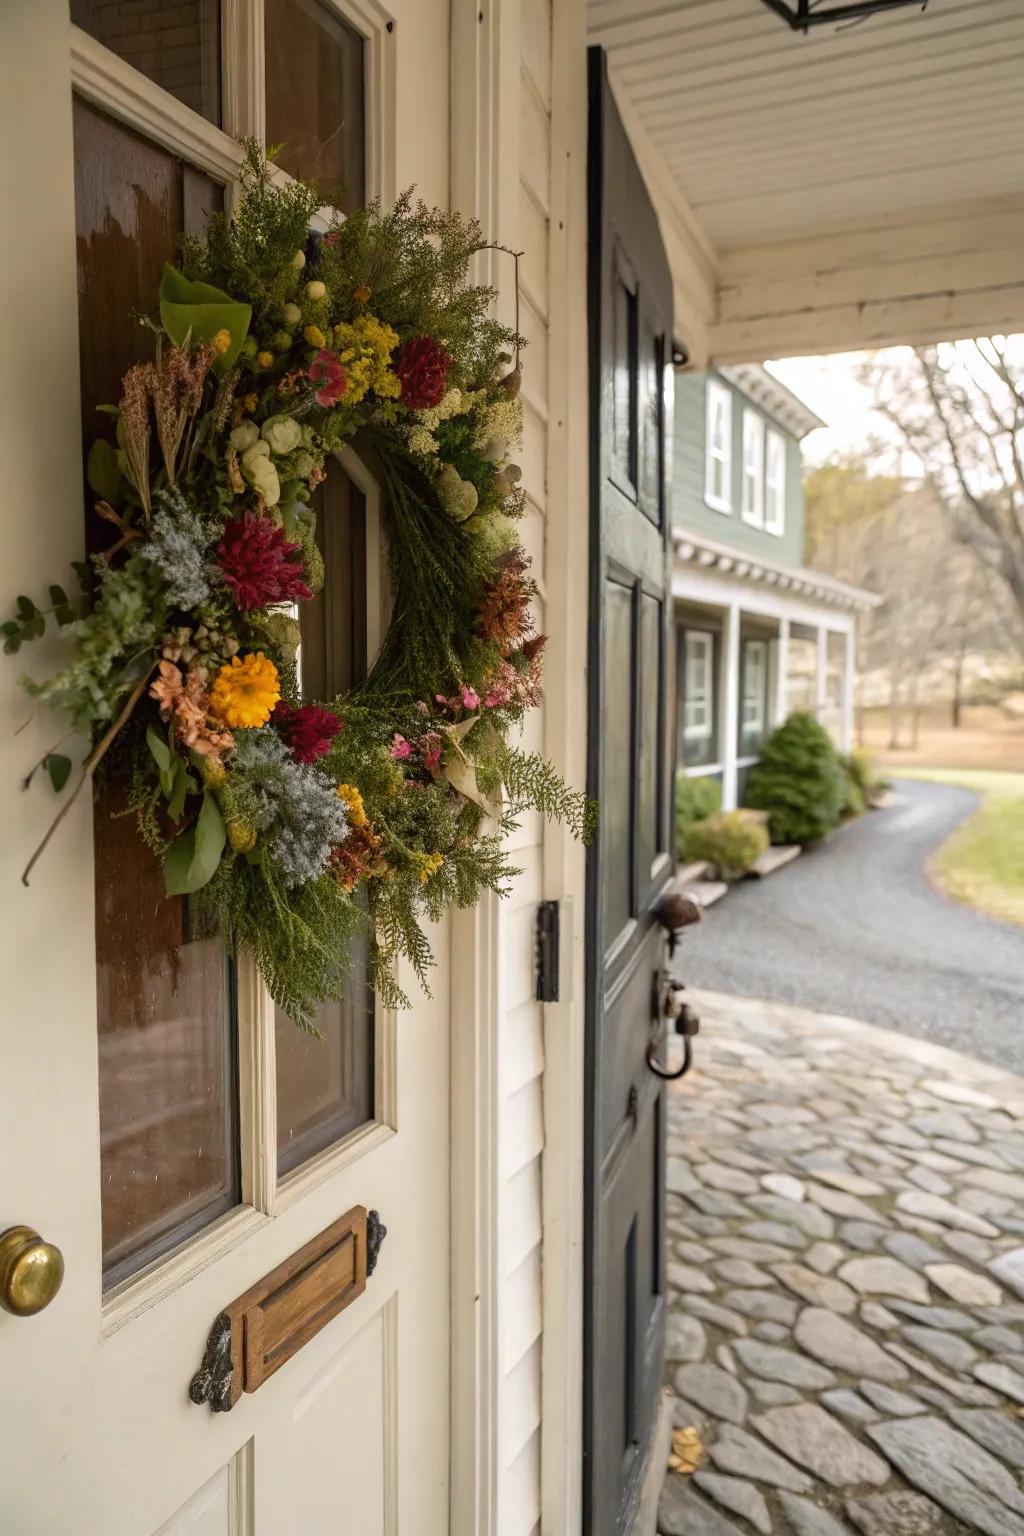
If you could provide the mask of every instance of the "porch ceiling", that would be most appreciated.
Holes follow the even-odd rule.
[[[913,6],[851,25],[795,34],[759,0],[589,0],[590,39],[606,48],[615,88],[648,179],[668,212],[683,261],[676,278],[709,335],[708,350],[720,359],[771,356],[779,351],[822,350],[969,331],[976,322],[995,327],[1011,310],[1024,329],[1024,265],[1019,254],[1024,185],[1024,98],[1016,87],[1024,60],[1024,7],[1019,0],[930,0],[925,14]],[[847,303],[946,298],[983,291],[986,303],[935,305],[915,313],[862,318],[829,316],[823,341],[806,322],[792,345],[762,346],[771,327],[739,334],[733,323]],[[806,290],[807,282],[842,267],[828,239],[874,237],[861,293],[850,282]],[[933,263],[920,274],[904,269],[890,296],[878,269],[923,256]],[[770,275],[776,286],[766,305],[748,291],[737,300],[733,290]],[[1006,223],[971,244],[969,227],[995,218]],[[778,287],[787,275],[804,287],[802,304]],[[713,291],[700,293],[702,276]]]

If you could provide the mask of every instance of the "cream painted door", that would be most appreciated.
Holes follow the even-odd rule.
[[[230,972],[218,947],[150,897],[130,845],[98,835],[94,877],[93,812],[80,806],[23,889],[19,872],[54,810],[47,790],[20,791],[20,777],[53,740],[53,721],[32,720],[16,676],[48,661],[26,653],[0,667],[0,805],[3,908],[0,1076],[0,1228],[28,1224],[63,1251],[67,1279],[53,1303],[33,1318],[0,1317],[0,1533],[15,1536],[306,1536],[322,1532],[440,1536],[448,1527],[449,1342],[448,987],[442,967],[432,1000],[397,1018],[355,999],[331,1022],[333,1044],[311,1063],[243,963]],[[288,139],[297,161],[329,172],[338,156],[370,195],[415,182],[425,199],[446,201],[448,156],[448,0],[393,0],[388,15],[372,0],[264,0],[71,1],[67,0],[6,0],[0,11],[0,122],[6,147],[0,189],[0,288],[4,295],[0,376],[4,591],[38,593],[83,551],[79,335],[84,399],[106,380],[136,280],[173,225],[194,224],[230,193],[240,132]],[[188,1389],[219,1311],[345,1213],[358,1205],[379,1211],[388,1233],[365,1291],[230,1413],[191,1403]],[[379,625],[374,486],[353,461],[340,487],[339,598],[325,616],[325,652],[371,650]]]

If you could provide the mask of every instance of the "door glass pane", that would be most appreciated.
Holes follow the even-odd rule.
[[[71,21],[173,96],[213,123],[221,125],[220,20],[220,0],[167,0],[162,4],[149,0],[71,0]]]
[[[663,338],[654,334],[646,316],[641,312],[639,351],[639,501],[641,508],[657,527],[661,524],[663,495],[662,440],[663,392],[662,387],[663,361]]]
[[[237,1146],[237,1092],[231,978],[225,949],[215,936],[197,929],[185,902],[166,899],[159,865],[140,838],[132,817],[122,817],[126,785],[114,762],[97,793],[94,818],[103,1244],[105,1281],[113,1284],[236,1204],[240,1197]],[[136,316],[151,310],[164,261],[173,258],[181,228],[197,229],[222,201],[222,188],[78,99],[74,104],[76,208],[83,425],[91,439],[106,420],[95,406],[119,399],[121,375],[146,347]],[[93,550],[110,544],[109,528],[90,515],[86,535]]]
[[[266,129],[268,142],[281,145],[277,161],[288,173],[308,180],[325,193],[325,199],[348,212],[365,202],[365,42],[324,0],[265,0],[266,32]]]
[[[637,788],[637,826],[639,873],[642,889],[650,878],[653,864],[662,842],[660,833],[662,794],[661,754],[662,646],[661,640],[662,606],[658,599],[644,594],[641,598],[640,632],[641,658],[638,783]]]
[[[326,1038],[322,1042],[300,1031],[280,1008],[276,1012],[276,1035],[279,1174],[284,1174],[374,1116],[374,1005],[369,983],[365,942],[354,946],[348,996],[321,1009],[314,1022]],[[301,693],[306,700],[331,698],[345,691],[366,672],[366,536],[365,499],[336,463],[315,494],[318,542],[325,558],[325,584],[315,600],[298,605],[301,634],[299,670]]]
[[[601,799],[601,827],[603,862],[604,944],[606,952],[611,949],[632,914],[632,788],[633,751],[632,742],[633,696],[633,590],[614,581],[606,582],[605,621],[605,650],[602,761],[604,778]]]
[[[636,429],[638,370],[637,303],[636,295],[621,277],[617,275],[614,288],[612,403],[613,416],[612,453],[615,479],[620,486],[632,493],[635,489],[637,448]]]

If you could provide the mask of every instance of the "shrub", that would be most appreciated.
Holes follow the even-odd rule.
[[[705,860],[716,865],[723,878],[738,878],[749,871],[769,845],[769,836],[764,824],[749,814],[739,810],[713,815],[688,825],[681,841],[681,852],[689,860]]]
[[[713,815],[721,809],[721,783],[711,776],[688,777],[679,773],[676,783],[676,820],[677,846],[681,856],[687,828],[693,823]]]
[[[771,842],[809,844],[822,840],[839,822],[841,803],[839,760],[827,731],[808,713],[795,713],[769,736],[759,760],[749,772],[746,789],[746,804],[767,811]]]
[[[865,810],[867,802],[867,793],[863,787],[859,777],[851,768],[849,757],[841,756],[839,760],[840,806],[841,819],[846,819],[859,815]]]

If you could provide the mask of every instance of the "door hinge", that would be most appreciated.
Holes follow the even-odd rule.
[[[557,1002],[559,998],[560,948],[560,903],[556,900],[546,900],[539,905],[537,920],[537,1000],[544,1002]]]

